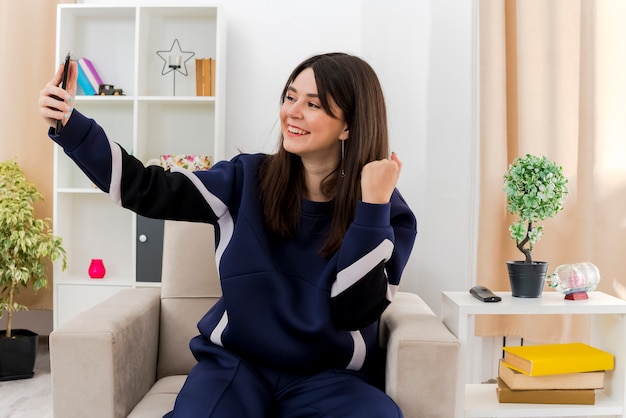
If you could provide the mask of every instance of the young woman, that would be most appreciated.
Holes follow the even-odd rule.
[[[403,416],[398,406],[381,390],[385,356],[378,344],[378,318],[392,300],[416,238],[416,219],[396,187],[402,164],[394,154],[389,157],[385,103],[379,82],[372,68],[360,58],[341,52],[312,56],[293,70],[282,91],[280,112],[281,132],[279,148],[275,154],[242,154],[214,165],[210,170],[196,172],[174,169],[170,172],[155,166],[146,167],[114,142],[109,141],[99,124],[71,108],[76,89],[76,63],[71,63],[69,89],[59,89],[62,67],[40,93],[39,110],[52,127],[60,119],[65,125],[61,135],[48,134],[87,175],[118,204],[147,217],[212,223],[215,227],[216,257],[223,293],[221,300],[198,322],[200,333],[189,345],[198,362],[189,375],[168,417],[326,417],[391,418]]]

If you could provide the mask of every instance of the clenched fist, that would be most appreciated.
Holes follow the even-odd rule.
[[[395,153],[392,153],[390,159],[379,160],[370,162],[363,167],[361,175],[361,181],[362,201],[367,203],[380,204],[385,204],[389,202],[392,194],[396,186],[402,166],[402,164]]]

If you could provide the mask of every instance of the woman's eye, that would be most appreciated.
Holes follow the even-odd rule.
[[[311,102],[310,103],[309,101],[308,106],[315,109],[320,109],[321,107],[315,103]]]
[[[290,95],[286,95],[285,97],[285,101],[295,102],[293,101],[297,100],[292,96]]]

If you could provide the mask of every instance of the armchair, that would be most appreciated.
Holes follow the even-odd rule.
[[[220,285],[217,279],[214,255],[213,229],[210,225],[165,221],[162,282],[160,288],[135,288],[121,291],[111,298],[61,325],[50,334],[50,352],[54,417],[62,418],[85,417],[100,418],[149,418],[161,417],[172,409],[175,399],[195,361],[188,347],[189,340],[197,334],[196,323],[221,295]],[[454,416],[459,350],[459,342],[417,295],[399,291],[394,301],[384,312],[381,322],[381,344],[387,345],[386,391],[399,404],[406,418],[429,417],[449,418]]]

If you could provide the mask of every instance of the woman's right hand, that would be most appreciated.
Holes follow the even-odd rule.
[[[39,93],[39,101],[38,99],[39,112],[49,125],[55,127],[57,120],[62,120],[64,126],[67,122],[72,114],[74,98],[76,94],[77,76],[77,65],[75,61],[70,61],[70,65],[68,75],[67,85],[65,90],[59,87],[61,81],[64,68],[64,64],[61,64],[56,74]]]

